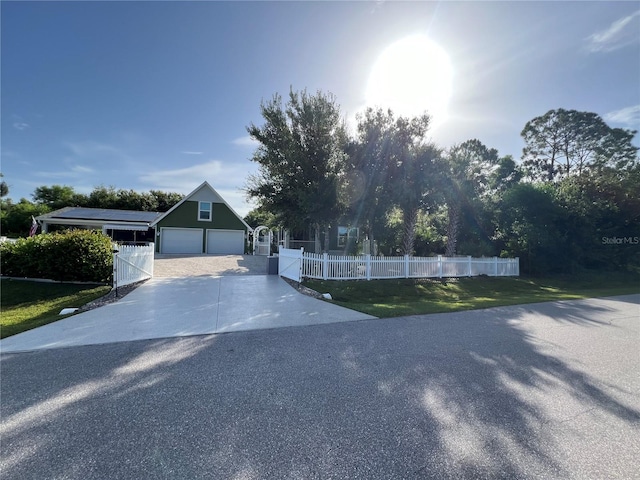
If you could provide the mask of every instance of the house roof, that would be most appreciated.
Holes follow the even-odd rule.
[[[93,221],[97,223],[108,223],[112,224],[125,223],[144,223],[149,224],[155,221],[163,213],[155,212],[126,210],[106,209],[89,208],[81,207],[65,207],[65,208],[35,217],[37,221],[51,223],[61,223],[65,220],[82,221]]]
[[[164,218],[170,214],[193,196],[204,187],[210,190],[213,194],[219,198],[222,202],[247,228],[250,233],[254,230],[247,224],[242,217],[237,214],[233,209],[207,181],[205,181],[190,193],[183,198],[180,202],[175,205],[169,210],[162,214],[151,223],[150,226],[153,227],[158,223]]]

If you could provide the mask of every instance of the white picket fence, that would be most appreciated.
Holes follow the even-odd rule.
[[[113,287],[120,287],[134,283],[153,277],[154,254],[155,248],[153,242],[149,245],[143,246],[114,245],[114,251],[118,250],[113,256],[113,263],[114,267],[113,276]]]
[[[519,259],[491,257],[487,258],[461,257],[414,257],[410,256],[396,257],[381,257],[368,255],[360,256],[342,256],[308,253],[303,251],[279,248],[279,275],[297,281],[307,278],[327,280],[417,278],[436,278],[467,277],[483,275],[492,276],[519,276]]]

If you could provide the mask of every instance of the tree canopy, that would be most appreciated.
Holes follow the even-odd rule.
[[[4,197],[8,195],[9,191],[9,188],[7,183],[3,180],[1,180],[0,183],[0,197]],[[0,178],[3,178],[4,176],[1,172],[0,174]]]
[[[548,111],[548,113],[528,121],[521,133],[525,143],[522,160],[527,174],[531,179],[541,181],[550,181],[599,170],[605,167],[612,167],[619,170],[623,170],[633,166],[637,161],[638,148],[631,143],[637,131],[609,127],[597,113],[560,109]]]
[[[174,192],[165,192],[153,190],[142,193],[131,190],[117,189],[112,186],[107,187],[102,185],[94,188],[88,195],[75,192],[73,187],[64,185],[38,186],[32,195],[33,200],[36,204],[45,206],[51,210],[54,210],[69,206],[94,208],[151,211],[165,212],[182,199],[184,195]]]
[[[257,200],[265,211],[273,214],[279,224],[292,229],[300,229],[310,225],[320,226],[337,217],[343,209],[339,193],[339,180],[343,172],[345,156],[346,131],[339,107],[332,95],[319,92],[313,95],[291,90],[286,105],[282,104],[282,98],[276,94],[269,102],[263,102],[260,109],[265,123],[261,126],[251,125],[247,127],[248,134],[260,144],[251,160],[259,164],[259,172],[248,179],[246,189],[247,195]]]
[[[573,272],[590,268],[640,269],[640,205],[638,148],[632,143],[636,131],[610,127],[596,113],[557,109],[528,121],[521,133],[526,144],[520,162],[473,138],[444,149],[428,140],[429,115],[412,118],[399,117],[389,110],[369,108],[357,117],[354,131],[348,135],[333,95],[298,93],[291,91],[285,107],[278,95],[260,106],[265,125],[248,127],[249,134],[260,143],[251,159],[260,165],[259,173],[248,180],[247,194],[259,203],[250,219],[299,230],[337,221],[359,227],[370,239],[380,243],[380,251],[395,253],[489,255],[520,256],[524,273]],[[627,242],[618,248],[607,247],[607,239],[617,236]]]
[[[153,211],[163,212],[168,210],[183,198],[182,194],[152,190],[147,193],[141,193],[130,190],[116,189],[112,187],[99,186],[87,195],[76,192],[73,187],[65,185],[39,186],[32,193],[33,202],[23,198],[18,203],[14,203],[11,199],[3,198],[0,221],[0,230],[3,236],[26,236],[32,223],[32,216],[37,216],[69,206],[110,209]]]

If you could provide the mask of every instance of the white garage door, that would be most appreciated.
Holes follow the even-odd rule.
[[[244,254],[244,231],[232,230],[207,230],[207,253],[212,254]]]
[[[191,228],[177,229],[162,229],[161,253],[165,253],[186,254],[190,253],[195,254],[202,254],[202,238],[203,232],[201,229]]]

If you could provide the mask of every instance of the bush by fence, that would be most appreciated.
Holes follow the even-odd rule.
[[[41,234],[30,238],[21,239],[14,243],[7,242],[0,244],[0,266],[2,275],[15,277],[44,278],[59,281],[81,281],[107,283],[111,280],[113,265],[112,243],[110,238],[99,232],[87,230],[75,230],[62,233]]]

